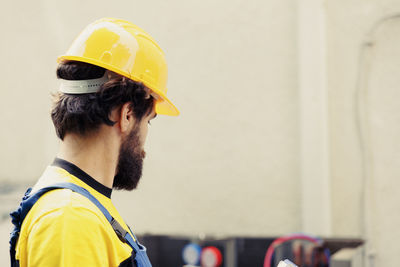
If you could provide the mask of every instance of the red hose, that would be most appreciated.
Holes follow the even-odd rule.
[[[306,235],[298,234],[294,234],[296,235],[292,235],[278,238],[274,240],[268,248],[265,256],[264,263],[264,267],[271,267],[271,262],[274,251],[275,248],[284,242],[297,239],[309,241],[317,245],[320,245],[321,241],[318,239]]]

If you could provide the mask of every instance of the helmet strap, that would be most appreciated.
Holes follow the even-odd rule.
[[[81,80],[69,80],[61,79],[61,84],[59,90],[61,92],[67,94],[84,94],[95,93],[99,90],[102,85],[108,81],[109,81],[108,72],[109,71],[106,71],[103,77],[95,79]]]

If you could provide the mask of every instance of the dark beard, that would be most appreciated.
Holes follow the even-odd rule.
[[[118,162],[116,174],[114,178],[113,184],[113,188],[120,190],[124,189],[129,191],[136,188],[142,175],[143,161],[146,153],[142,150],[138,133],[138,129],[133,129],[122,143],[120,149]]]

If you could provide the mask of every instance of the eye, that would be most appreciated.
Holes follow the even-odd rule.
[[[148,120],[148,125],[151,125],[151,120],[153,120],[157,115],[158,114],[154,114],[154,116]]]
[[[157,115],[158,114],[153,114],[155,115],[148,120],[148,125],[151,125],[151,120],[153,120]]]

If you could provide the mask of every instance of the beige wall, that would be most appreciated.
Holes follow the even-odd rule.
[[[367,240],[366,256],[370,259],[364,266],[397,266],[397,257],[400,217],[397,212],[400,200],[397,190],[399,185],[398,178],[398,167],[399,150],[397,145],[399,133],[399,100],[398,85],[400,81],[399,19],[394,19],[393,15],[400,14],[400,3],[396,1],[355,1],[327,1],[328,54],[329,118],[330,125],[332,212],[333,230],[334,236],[361,236]]]
[[[395,227],[400,221],[393,212],[400,199],[394,192],[397,172],[390,158],[398,158],[398,150],[392,147],[397,133],[396,75],[385,74],[386,67],[399,65],[398,61],[383,53],[373,56],[368,53],[367,61],[378,68],[366,71],[361,50],[369,32],[377,21],[400,10],[400,4],[393,0],[375,1],[313,1],[240,1],[184,0],[162,1],[119,1],[115,3],[100,1],[43,1],[6,3],[0,23],[5,26],[0,44],[2,82],[0,104],[0,159],[3,163],[0,169],[0,182],[32,183],[52,159],[57,149],[57,142],[49,117],[50,101],[49,92],[58,88],[55,76],[55,58],[64,51],[83,26],[100,17],[111,16],[123,18],[134,22],[151,33],[165,51],[169,65],[169,95],[183,113],[177,118],[159,116],[151,127],[148,139],[144,176],[136,192],[113,192],[113,200],[128,223],[139,233],[191,234],[273,236],[304,230],[317,234],[320,221],[307,222],[305,206],[312,201],[328,211],[329,226],[322,232],[329,236],[366,237],[370,242],[367,252],[376,251],[376,266],[394,266],[395,252],[384,250],[385,245],[397,247],[390,235],[398,232]],[[325,69],[314,78],[321,80],[322,98],[302,98],[307,87],[302,75],[316,66],[307,61],[306,35],[298,36],[299,32],[312,34],[313,45],[319,48],[316,60]],[[330,195],[323,200],[314,198],[301,186],[318,178],[318,172],[309,172],[314,177],[307,177],[303,163],[317,158],[323,156],[323,161],[316,161],[316,169],[321,168],[328,187],[315,186],[311,191],[327,190]],[[307,20],[300,20],[309,3],[317,7],[324,20],[319,35],[307,30]],[[324,125],[317,146],[318,154],[307,153],[304,135],[312,133],[317,124]],[[387,85],[389,99],[367,104],[359,95],[369,89],[363,96],[382,96],[379,85],[394,77],[394,81]],[[393,51],[399,42],[397,24],[387,29],[392,39],[376,36],[388,50]],[[310,105],[315,105],[326,111],[314,125],[304,111]],[[369,115],[391,117],[389,123],[371,124]],[[374,169],[367,168],[369,151],[374,155]],[[375,79],[373,84],[357,79],[363,75]],[[374,187],[369,183],[378,179],[379,185]],[[370,141],[362,139],[369,132]]]
[[[400,216],[397,212],[399,205],[398,184],[398,167],[400,163],[400,148],[398,140],[400,135],[400,116],[399,109],[400,93],[399,89],[400,79],[400,50],[399,45],[400,37],[400,12],[398,16],[381,22],[374,31],[371,37],[373,45],[369,47],[370,66],[367,86],[364,91],[366,96],[365,109],[368,115],[365,119],[365,128],[366,137],[371,141],[366,144],[368,155],[367,162],[368,166],[367,203],[369,207],[367,215],[369,225],[367,234],[371,237],[371,249],[377,252],[375,256],[378,265],[384,261],[388,265],[397,265],[396,258],[398,251],[397,246],[387,246],[395,240],[399,240],[400,234],[398,227],[400,223]]]

